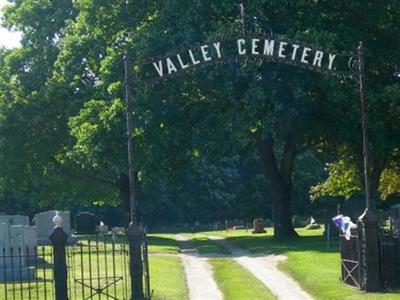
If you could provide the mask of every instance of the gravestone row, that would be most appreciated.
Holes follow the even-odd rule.
[[[36,231],[34,227],[29,226],[29,217],[14,215],[16,216],[2,215],[0,218],[0,268],[0,282],[9,281],[21,281],[31,279],[33,279],[34,273],[34,268],[28,265],[29,260],[34,257],[37,237]]]

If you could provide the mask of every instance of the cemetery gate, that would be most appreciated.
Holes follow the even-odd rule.
[[[341,281],[362,290],[367,290],[366,281],[365,252],[365,248],[363,245],[363,239],[365,239],[365,235],[361,229],[352,229],[350,238],[346,239],[344,235],[340,236],[341,270]],[[391,232],[389,233],[380,230],[379,235],[379,247],[376,259],[379,265],[378,272],[375,274],[383,287],[385,288],[398,289],[400,286],[400,237]]]
[[[0,299],[11,300],[80,300],[92,299],[136,300],[132,294],[130,271],[131,267],[130,242],[125,235],[118,235],[106,236],[94,235],[78,237],[74,245],[67,245],[67,235],[60,227],[56,227],[50,237],[52,245],[21,248],[15,249],[11,247],[0,249]],[[150,299],[150,292],[147,245],[144,235],[141,244],[143,267],[144,299]]]

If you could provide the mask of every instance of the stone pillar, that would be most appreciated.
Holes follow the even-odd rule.
[[[63,220],[58,213],[53,219],[55,227],[49,238],[52,243],[53,247],[54,265],[53,270],[54,274],[55,290],[55,300],[68,300],[67,270],[66,257],[66,247],[68,236],[64,231],[61,225]]]
[[[361,249],[360,258],[360,263],[362,283],[361,288],[368,292],[378,291],[382,289],[381,276],[380,254],[379,245],[378,218],[376,213],[370,210],[366,209],[364,213],[358,218],[358,226],[360,234]]]
[[[142,251],[142,247],[144,240],[144,233],[142,228],[135,224],[136,223],[131,222],[128,228],[126,233],[128,238],[129,243],[130,261],[130,273],[132,296],[132,300],[144,300],[143,283],[143,268]]]

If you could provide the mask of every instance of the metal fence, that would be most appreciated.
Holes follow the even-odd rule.
[[[67,248],[68,286],[68,295],[70,300],[74,299],[78,300],[85,299],[109,299],[128,300],[131,293],[128,277],[129,268],[129,247],[126,241],[120,241],[106,237],[88,237],[84,239],[80,239],[76,245]]]
[[[57,244],[53,240],[53,245],[28,248],[6,248],[0,249],[0,299],[9,300],[71,300],[100,299],[129,300],[133,297],[130,264],[131,255],[130,250],[130,242],[124,235],[114,236],[84,236],[78,237],[75,245]],[[143,265],[143,275],[144,295],[140,299],[150,299],[150,278],[148,260],[148,255],[146,239],[144,238],[140,246]]]
[[[54,299],[54,295],[53,258],[52,247],[43,247],[23,248],[2,248],[0,256],[0,299],[16,299],[20,300],[30,299],[41,300]]]
[[[350,240],[348,240],[341,234],[340,239],[341,269],[341,278],[342,282],[360,289],[365,289],[365,285],[363,281],[364,276],[362,267],[363,257],[361,233],[353,229]],[[378,256],[380,268],[378,276],[384,288],[400,288],[400,239],[389,235],[380,235],[379,242],[380,247]]]
[[[400,238],[394,238],[390,236],[383,236],[381,243],[382,269],[382,281],[384,286],[391,288],[396,288],[400,287]]]
[[[343,234],[340,237],[340,242],[341,264],[341,269],[342,281],[347,284],[361,289],[362,282],[360,262],[361,260],[361,253],[359,237],[357,231],[353,231],[348,241]]]

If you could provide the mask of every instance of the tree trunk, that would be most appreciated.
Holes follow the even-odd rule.
[[[273,198],[272,209],[274,228],[274,238],[285,238],[296,237],[298,236],[294,229],[292,222],[292,214],[291,210],[292,202],[292,174],[294,161],[296,154],[296,150],[293,133],[291,132],[286,136],[285,145],[280,168],[279,168],[276,156],[274,150],[274,141],[272,135],[268,135],[265,139],[258,139],[257,144],[258,152],[263,164],[266,175],[270,183],[271,193]]]

